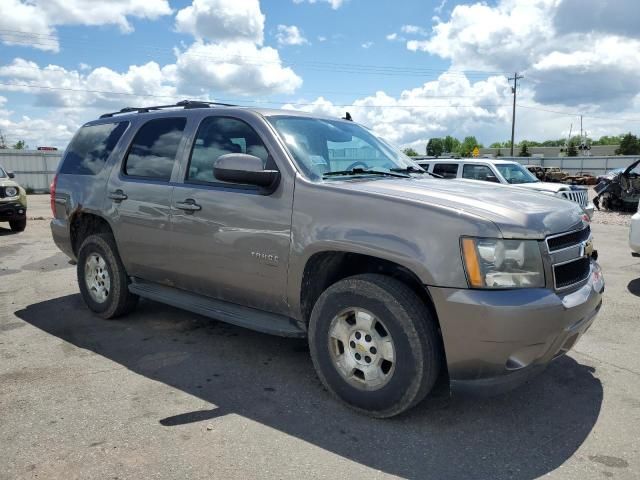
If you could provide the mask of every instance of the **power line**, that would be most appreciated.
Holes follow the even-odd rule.
[[[518,107],[527,109],[534,110],[560,115],[571,117],[578,117],[582,116],[585,118],[597,119],[606,120],[617,121],[634,122],[640,122],[640,118],[609,117],[596,115],[586,114],[582,114],[578,112],[571,112],[561,111],[539,107],[527,105],[518,104]]]
[[[24,84],[6,83],[0,82],[1,85],[23,88],[41,89],[59,91],[65,91],[83,93],[90,93],[108,95],[118,95],[142,98],[177,99],[183,98],[185,96],[173,95],[141,94],[136,93],[72,88],[68,87],[57,87],[42,85]],[[508,106],[506,105],[493,104],[457,105],[406,105],[402,104],[392,105],[344,104],[331,104],[335,107],[351,107],[374,108],[498,108]],[[295,106],[316,106],[316,103],[301,102],[297,102],[293,100],[255,100],[243,99],[238,103],[249,103],[274,105],[291,104]],[[231,103],[237,102],[237,100],[226,100],[218,99],[220,102]]]
[[[314,69],[327,69],[344,73],[366,73],[409,75],[443,74],[465,76],[505,75],[505,72],[482,70],[447,70],[418,67],[410,67],[394,65],[385,65],[307,61],[287,62],[279,60],[267,61],[259,57],[238,55],[228,55],[224,57],[184,51],[181,55],[200,57],[229,63],[233,59],[243,60],[246,65],[252,60],[259,60],[255,65],[272,64],[284,64],[288,66],[303,66]],[[14,30],[0,29],[0,35],[17,34],[19,38],[12,40],[4,40],[26,46],[55,46],[51,44],[28,41],[29,36],[42,34],[36,34]],[[135,44],[134,48],[141,48],[174,55],[174,49],[167,49],[151,45]],[[83,40],[82,44],[90,49],[97,49],[94,39],[90,44]],[[37,37],[32,40],[45,40]],[[57,45],[57,36],[55,40]]]

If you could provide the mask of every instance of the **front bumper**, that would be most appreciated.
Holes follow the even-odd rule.
[[[596,262],[592,262],[589,279],[583,286],[569,293],[560,294],[548,289],[503,290],[499,291],[429,287],[440,323],[452,391],[485,394],[495,394],[515,388],[544,369],[551,360],[569,351],[592,324],[601,306],[604,282],[600,268]]]
[[[587,206],[583,207],[582,207],[585,212],[588,216],[590,220],[593,219],[594,211],[595,211],[595,207],[593,203],[589,203]]]
[[[26,207],[18,202],[12,202],[0,203],[0,222],[19,220],[26,218]]]
[[[629,238],[629,242],[631,250],[637,253],[640,253],[640,209],[637,213],[632,216],[630,227]]]

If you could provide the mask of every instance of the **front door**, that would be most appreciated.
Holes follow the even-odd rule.
[[[232,153],[247,153],[261,158],[268,169],[277,169],[276,164],[259,134],[246,122],[238,118],[225,116],[209,116],[204,118],[198,127],[188,163],[185,167],[184,183],[175,185],[172,206],[173,255],[176,272],[176,286],[219,299],[242,305],[279,313],[287,312],[286,285],[293,197],[293,186],[283,181],[271,195],[262,195],[258,188],[248,185],[233,185],[215,180],[213,173],[214,162],[221,155]]]
[[[107,191],[107,201],[111,203],[109,209],[119,253],[127,271],[130,275],[153,281],[171,284],[170,239],[170,209],[173,188],[170,183],[173,170],[178,170],[177,159],[181,150],[184,146],[183,134],[186,124],[186,117],[172,117],[151,120],[142,125],[135,135],[120,168],[113,168]]]

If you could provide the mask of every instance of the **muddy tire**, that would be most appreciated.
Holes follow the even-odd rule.
[[[9,223],[11,230],[15,232],[21,232],[25,230],[27,222],[26,218],[23,218],[25,219],[10,221]]]
[[[418,404],[432,389],[440,371],[442,360],[441,346],[435,320],[419,297],[406,285],[392,278],[376,274],[364,274],[347,278],[329,287],[319,298],[312,311],[309,328],[310,353],[319,378],[328,390],[339,400],[355,410],[372,417],[383,418],[395,416]]]
[[[138,297],[128,291],[129,278],[121,261],[113,237],[109,234],[95,234],[87,237],[83,242],[79,250],[77,266],[77,278],[82,296],[89,309],[106,319],[116,318],[132,311],[137,303]]]

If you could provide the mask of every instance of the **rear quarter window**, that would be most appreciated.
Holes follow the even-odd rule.
[[[86,175],[96,175],[103,169],[109,157],[127,128],[130,122],[106,123],[105,124],[84,126],[78,132],[67,149],[60,171],[63,174]]]

